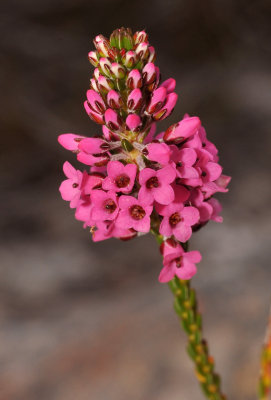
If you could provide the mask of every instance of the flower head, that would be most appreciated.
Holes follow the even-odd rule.
[[[145,31],[132,32],[129,28],[121,28],[113,31],[109,38],[99,34],[94,40],[95,50],[89,51],[88,58],[94,69],[86,95],[84,106],[88,116],[101,127],[93,138],[70,133],[60,135],[58,140],[63,147],[75,153],[78,161],[86,166],[86,170],[82,172],[72,167],[67,161],[64,165],[64,172],[67,178],[60,186],[61,197],[70,202],[71,208],[75,208],[75,218],[83,222],[85,227],[91,227],[94,242],[114,237],[126,240],[150,231],[157,235],[162,235],[164,243],[163,249],[164,267],[158,279],[164,283],[176,276],[182,279],[190,279],[196,271],[195,264],[200,261],[200,255],[197,251],[185,252],[180,244],[188,241],[194,231],[202,227],[210,220],[222,222],[220,203],[213,196],[218,192],[226,192],[230,177],[222,174],[222,168],[219,163],[218,150],[207,138],[206,132],[198,117],[185,114],[180,121],[170,126],[163,132],[157,132],[158,122],[168,117],[173,111],[178,97],[175,91],[176,81],[172,78],[160,82],[160,71],[155,63],[156,51],[149,43],[148,36]]]

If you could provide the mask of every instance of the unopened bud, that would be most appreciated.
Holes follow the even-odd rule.
[[[123,79],[125,76],[126,72],[123,66],[118,63],[112,63],[111,66],[111,71],[114,77],[118,79]]]
[[[155,66],[153,63],[147,63],[143,69],[142,72],[143,83],[146,85],[153,83],[156,77],[156,73]]]
[[[96,51],[90,51],[88,54],[88,58],[91,64],[95,67],[97,67],[99,63],[99,59],[98,54]]]
[[[147,107],[145,111],[149,114],[153,114],[157,112],[162,108],[164,104],[166,99],[167,93],[166,89],[162,87],[157,88],[159,89],[154,90],[150,102]]]
[[[95,122],[99,124],[104,124],[104,122],[103,115],[100,114],[92,110],[89,105],[87,101],[85,101],[84,104],[85,109],[89,117]]]
[[[137,89],[133,89],[129,95],[127,100],[127,104],[129,111],[134,111],[138,110],[141,107],[142,103],[142,93],[140,89],[136,88]]]
[[[144,42],[148,42],[148,36],[146,32],[144,31],[137,31],[136,33],[135,31],[134,38],[135,44],[138,44]]]
[[[167,142],[173,142],[177,143],[182,141],[194,135],[200,127],[201,126],[201,122],[199,118],[197,117],[187,117],[189,118],[185,118],[176,124],[173,125],[168,128],[165,133],[163,139]]]
[[[157,121],[160,120],[162,120],[168,117],[172,112],[176,104],[178,97],[178,95],[174,92],[167,95],[166,101],[161,110],[154,114],[153,115],[153,119]]]
[[[135,51],[139,58],[140,59],[145,60],[148,56],[149,55],[148,44],[145,42],[141,43],[137,46],[137,47]]]
[[[112,89],[114,89],[114,83],[110,79],[103,76],[99,76],[98,81],[98,86],[101,91],[106,93],[110,91]]]
[[[124,66],[130,69],[133,68],[138,61],[138,57],[136,53],[133,51],[127,51],[122,57],[122,62]]]
[[[147,87],[150,92],[154,91],[159,86],[160,78],[161,74],[160,76],[160,69],[157,67],[155,67],[155,78],[153,82],[149,85]]]
[[[115,111],[111,109],[107,109],[104,115],[105,121],[108,128],[113,131],[117,131],[120,130],[122,123],[122,122],[119,116]]]
[[[109,106],[113,109],[118,109],[122,106],[123,102],[121,97],[119,93],[118,92],[114,90],[110,90],[107,95],[107,102]]]
[[[91,79],[90,80],[90,88],[96,91],[97,92],[99,92],[99,88],[98,88],[96,80],[93,78]]]
[[[106,75],[107,77],[111,77],[111,62],[106,58],[102,57],[101,59],[100,57],[99,63],[102,73]]]
[[[87,96],[88,102],[93,111],[94,111],[100,114],[104,114],[106,107],[104,102],[101,96],[95,91],[90,89],[90,90],[87,91]]]
[[[156,54],[155,50],[153,46],[151,46],[147,49],[149,50],[149,55],[148,62],[154,62],[156,58]]]
[[[129,89],[141,88],[143,83],[141,75],[139,71],[140,70],[135,69],[131,71],[130,72],[127,78],[126,84]]]
[[[133,39],[131,30],[129,28],[125,28],[121,27],[123,28],[117,29],[111,34],[110,39],[110,46],[115,47],[120,50],[123,49],[128,50],[132,49],[134,45],[134,41]]]
[[[97,82],[100,75],[101,76],[99,69],[100,68],[95,68],[93,73],[94,77],[96,80]]]
[[[126,119],[126,129],[133,132],[136,131],[138,131],[142,123],[141,119],[138,115],[134,114],[129,114],[127,118]]]
[[[171,78],[167,79],[166,81],[162,82],[160,86],[166,88],[168,94],[173,92],[174,91],[176,86],[176,82],[175,79]]]
[[[118,140],[119,138],[119,137],[116,133],[111,131],[106,125],[103,125],[102,128],[103,134],[106,140],[111,141]]]

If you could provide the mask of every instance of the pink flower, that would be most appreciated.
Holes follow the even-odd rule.
[[[107,166],[107,172],[108,176],[104,179],[103,184],[103,189],[107,190],[111,190],[116,192],[129,193],[133,188],[136,174],[137,170],[137,166],[134,164],[128,164],[124,166],[121,162],[117,161],[110,161]]]
[[[113,220],[117,217],[119,209],[117,200],[116,193],[112,191],[106,192],[102,190],[93,190],[91,193],[91,200],[93,205],[91,214],[91,218],[95,221]]]
[[[171,145],[170,148],[172,152],[171,159],[176,163],[177,171],[177,177],[184,179],[183,183],[190,186],[197,186],[201,184],[201,180],[198,171],[192,166],[195,164],[197,157],[196,151],[190,148],[184,148],[178,149],[175,145]]]
[[[93,234],[93,241],[96,242],[109,239],[112,238],[118,238],[123,240],[127,240],[132,238],[136,236],[136,232],[131,229],[124,229],[117,226],[116,225],[115,221],[100,221],[96,223],[96,229]]]
[[[163,283],[168,282],[173,279],[175,275],[179,278],[184,280],[188,280],[192,278],[196,274],[197,270],[195,264],[201,261],[201,254],[197,251],[184,252],[183,248],[179,244],[167,254],[164,254],[163,263],[164,267],[161,271],[159,277],[159,281]]]
[[[61,184],[59,189],[63,200],[70,201],[70,207],[75,209],[79,201],[81,194],[81,185],[83,177],[83,173],[80,171],[75,169],[70,163],[66,161],[63,166],[63,169],[64,173],[68,179],[63,181]]]
[[[150,215],[153,209],[153,206],[145,203],[144,200],[140,201],[134,197],[125,195],[122,195],[119,199],[119,204],[120,210],[119,215],[116,221],[116,225],[124,229],[132,228],[137,231],[142,232],[148,232],[150,229]]]
[[[162,165],[166,165],[168,164],[170,159],[171,151],[168,145],[164,143],[151,143],[146,146],[146,150],[145,153],[148,159],[152,161],[156,161]]]
[[[193,189],[190,196],[189,200],[193,206],[195,206],[198,210],[200,214],[200,217],[199,222],[202,223],[209,221],[213,212],[213,208],[212,207],[207,201],[204,201],[204,197],[200,189]]]
[[[191,227],[198,222],[199,218],[199,211],[194,207],[185,207],[181,204],[172,203],[167,206],[165,206],[159,210],[159,214],[164,217],[160,225],[159,233],[164,236],[169,237],[173,234],[180,242],[185,242],[191,237],[192,233]]]
[[[139,199],[144,199],[147,203],[151,204],[154,200],[161,204],[170,204],[174,199],[174,190],[170,184],[174,181],[176,174],[176,170],[171,166],[169,165],[165,167],[156,171],[149,168],[145,168],[140,171],[139,178],[139,182],[141,186],[138,196]]]

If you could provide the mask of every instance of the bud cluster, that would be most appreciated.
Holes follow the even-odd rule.
[[[150,231],[164,239],[164,266],[159,278],[162,282],[170,280],[175,274],[182,279],[190,279],[196,271],[195,263],[200,262],[200,254],[196,252],[185,253],[181,244],[188,241],[192,233],[207,223],[211,219],[222,223],[220,203],[212,196],[217,192],[226,192],[230,177],[222,175],[222,168],[218,162],[218,152],[214,144],[209,141],[198,117],[185,116],[182,120],[171,126],[164,132],[156,134],[156,124],[170,115],[176,105],[175,80],[171,78],[161,83],[159,68],[154,64],[155,56],[154,48],[149,45],[147,34],[143,31],[132,34],[130,29],[121,28],[114,31],[108,39],[99,34],[93,41],[97,51],[91,51],[88,56],[95,68],[84,105],[87,113],[91,119],[102,126],[102,136],[86,137],[69,133],[58,136],[61,146],[76,153],[78,161],[90,167],[89,171],[82,172],[72,167],[67,161],[64,165],[64,172],[67,178],[60,186],[62,198],[70,202],[70,207],[75,209],[75,217],[91,230],[95,242],[113,237],[127,239],[146,233]]]

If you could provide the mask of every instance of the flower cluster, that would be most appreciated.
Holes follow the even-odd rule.
[[[161,83],[159,69],[155,64],[155,49],[149,45],[147,34],[143,31],[132,34],[130,29],[121,28],[114,31],[108,39],[99,34],[94,41],[96,51],[91,51],[88,56],[90,61],[95,67],[86,96],[85,109],[91,119],[102,126],[102,135],[89,137],[68,133],[59,136],[59,142],[65,148],[75,153],[78,161],[88,166],[88,170],[83,172],[72,167],[67,161],[64,165],[64,172],[67,178],[59,187],[63,199],[70,202],[70,207],[75,209],[75,218],[84,222],[84,227],[90,227],[95,242],[114,237],[124,239],[132,238],[150,231],[164,238],[163,250],[164,266],[159,278],[160,282],[167,282],[176,275],[182,279],[190,279],[196,271],[195,263],[199,262],[201,257],[198,251],[185,252],[181,244],[189,240],[193,232],[212,220],[222,222],[220,203],[212,196],[218,192],[226,192],[230,177],[222,175],[222,168],[218,162],[218,151],[214,144],[209,141],[198,117],[185,115],[183,119],[170,127],[164,132],[156,134],[156,124],[170,115],[176,105],[175,80],[171,78]]]

